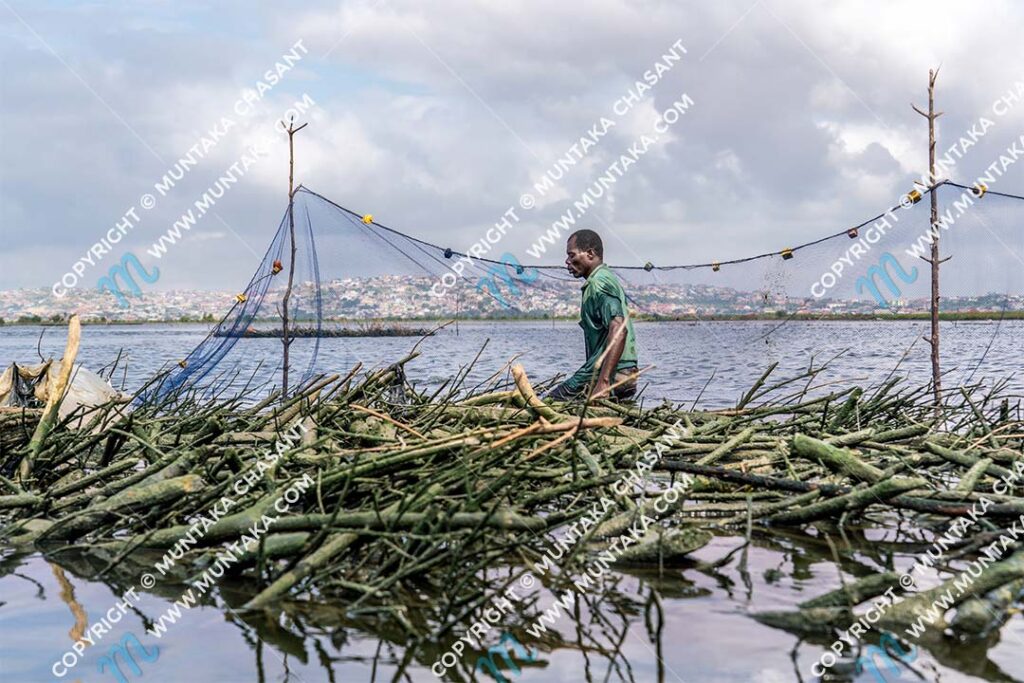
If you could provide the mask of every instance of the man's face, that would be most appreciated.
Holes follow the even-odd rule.
[[[565,262],[568,271],[573,277],[580,278],[586,277],[590,273],[597,258],[591,249],[582,251],[577,248],[575,238],[570,238],[567,243],[566,251],[567,255]]]

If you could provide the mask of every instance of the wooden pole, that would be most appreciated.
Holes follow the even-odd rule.
[[[287,286],[282,301],[282,335],[283,353],[282,376],[282,400],[286,400],[288,394],[289,348],[293,340],[289,336],[289,303],[293,285],[295,263],[297,250],[295,238],[294,219],[294,135],[309,124],[303,124],[297,128],[294,127],[294,117],[289,122],[287,130],[289,137],[289,204],[288,208],[290,255]]]
[[[943,112],[934,112],[934,89],[939,69],[929,70],[928,97],[928,113],[923,112],[912,104],[913,109],[928,120],[929,138],[929,175],[931,216],[930,220],[933,237],[929,259],[921,258],[931,265],[931,301],[930,312],[931,324],[930,337],[925,338],[930,345],[934,404],[937,411],[941,401],[940,344],[939,315],[939,271],[941,262],[939,252],[939,235],[937,193],[934,186],[938,181],[935,171],[935,152],[936,144],[935,121]]]

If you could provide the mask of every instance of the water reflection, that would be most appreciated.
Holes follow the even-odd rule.
[[[444,680],[565,681],[814,681],[809,668],[833,641],[835,635],[760,623],[753,615],[774,610],[792,610],[795,604],[838,587],[838,566],[849,580],[908,564],[928,540],[902,530],[895,519],[880,527],[839,529],[825,523],[803,530],[754,528],[748,541],[742,534],[720,533],[690,560],[658,568],[617,567],[542,633],[531,635],[536,619],[567,587],[550,581],[522,600],[526,611],[511,613],[483,638],[483,647],[469,646]],[[182,593],[181,583],[157,583],[110,635],[91,648],[65,680],[116,680],[110,667],[100,671],[101,660],[126,634],[135,634],[153,661],[135,657],[142,676],[125,664],[120,667],[125,680],[312,681],[433,681],[431,669],[475,620],[467,610],[467,596],[490,595],[506,586],[515,568],[508,567],[441,595],[431,595],[429,585],[397,595],[396,607],[353,606],[353,601],[288,601],[272,611],[244,611],[241,606],[259,588],[253,581],[228,576],[159,640],[150,633],[154,618]],[[121,558],[111,550],[99,547],[54,550],[45,556],[7,549],[0,560],[0,630],[5,681],[53,681],[51,667],[90,623],[95,623],[148,565],[145,558]],[[999,632],[968,642],[938,637],[920,642],[920,656],[904,672],[917,680],[1024,681],[1024,662],[1019,655],[1024,621],[1018,613]],[[506,631],[537,656],[532,660],[509,648],[507,658],[491,655],[499,676],[489,675],[488,650]],[[833,667],[831,681],[875,681],[874,673],[855,671],[856,652]],[[862,648],[879,644],[878,633],[866,635]]]

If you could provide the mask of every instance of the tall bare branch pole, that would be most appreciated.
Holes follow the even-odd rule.
[[[289,137],[289,204],[288,208],[290,255],[287,286],[282,301],[282,334],[283,354],[282,377],[282,400],[288,397],[289,349],[293,339],[289,337],[289,303],[293,285],[295,263],[297,250],[295,238],[294,219],[294,135],[308,125],[307,123],[295,128],[294,119],[290,119],[287,130]]]
[[[930,345],[934,402],[937,410],[941,400],[940,345],[939,314],[939,272],[941,261],[939,255],[939,235],[937,193],[934,186],[938,181],[935,171],[935,152],[936,144],[935,121],[943,112],[936,113],[934,109],[934,89],[939,69],[929,70],[928,99],[928,113],[923,112],[912,104],[913,109],[928,120],[929,134],[929,184],[931,188],[930,197],[931,214],[930,219],[933,237],[931,244],[930,259],[924,259],[931,264],[931,326],[930,337],[926,338]]]

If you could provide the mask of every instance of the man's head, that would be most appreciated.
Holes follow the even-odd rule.
[[[567,256],[565,263],[570,274],[578,278],[587,278],[591,272],[603,263],[603,244],[599,234],[586,228],[572,233],[568,238],[566,250]]]

